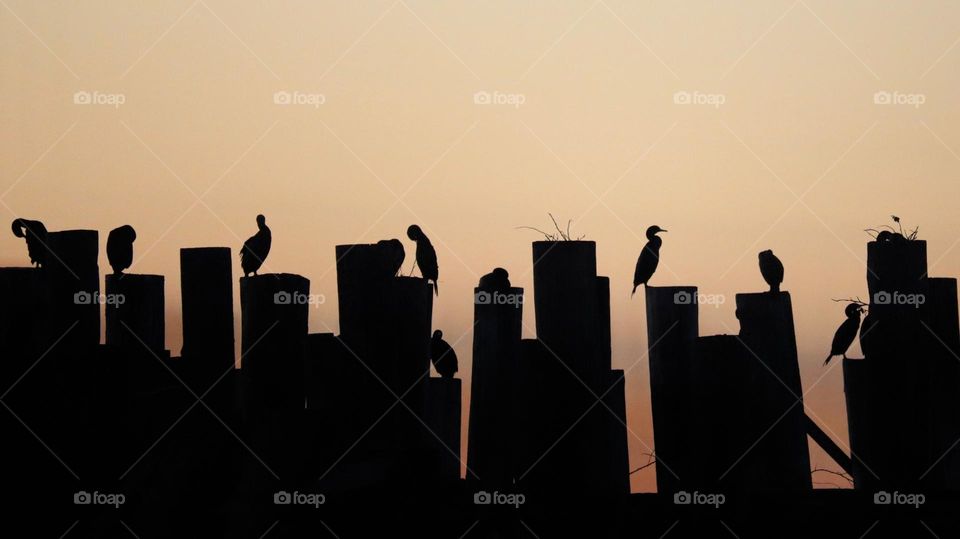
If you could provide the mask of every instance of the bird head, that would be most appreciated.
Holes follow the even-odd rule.
[[[441,330],[435,330],[433,333],[432,338],[435,340],[441,339],[443,334]]]
[[[262,227],[266,226],[265,221],[265,216],[261,214],[260,214],[256,216],[256,221],[259,228],[264,228]]]
[[[132,242],[136,240],[136,233],[134,228],[130,225],[123,225],[117,229],[123,236],[127,241]]]
[[[414,224],[409,226],[407,230],[407,234],[408,238],[414,241],[418,241],[422,238],[424,234],[419,226]]]
[[[772,250],[766,250],[762,251],[758,254],[758,258],[762,258],[766,257],[773,256],[773,254]]]
[[[656,225],[654,225],[649,227],[646,231],[646,237],[651,240],[657,233],[662,232],[667,232],[667,230],[663,229]]]
[[[509,277],[507,270],[500,267],[498,267],[493,269],[491,273],[496,277],[500,279],[507,280]]]
[[[845,311],[845,315],[849,318],[859,317],[864,310],[863,305],[855,303],[851,303],[846,306]]]
[[[11,227],[14,235],[19,238],[24,238],[23,226],[24,226],[22,219],[17,218],[13,221]]]

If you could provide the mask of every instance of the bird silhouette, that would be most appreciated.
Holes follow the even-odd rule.
[[[504,292],[509,290],[511,286],[508,273],[504,268],[496,267],[489,273],[481,277],[477,287],[486,290]]]
[[[438,295],[438,265],[436,252],[431,243],[419,226],[414,224],[409,226],[407,230],[407,236],[417,244],[416,250],[414,267],[419,266],[423,278],[434,283],[433,284],[435,295]]]
[[[894,243],[905,242],[906,238],[901,234],[897,232],[892,232],[887,230],[883,230],[878,233],[876,240],[878,242],[890,242]]]
[[[633,283],[633,289],[631,293],[631,298],[635,293],[637,288],[641,283],[645,286],[654,273],[658,265],[660,248],[662,244],[662,239],[655,234],[661,232],[668,232],[656,225],[647,228],[646,235],[648,241],[645,245],[638,258],[636,265]]]
[[[14,236],[25,239],[31,263],[38,267],[42,267],[46,265],[48,250],[46,245],[47,239],[47,231],[42,222],[18,218],[12,222],[11,226]]]
[[[270,229],[266,226],[264,215],[258,215],[256,219],[258,227],[258,232],[245,241],[240,252],[241,262],[241,267],[245,276],[251,273],[257,276],[257,271],[261,266],[269,253],[272,239]]]
[[[430,348],[431,360],[437,372],[444,378],[453,378],[454,374],[458,371],[458,360],[455,352],[451,346],[442,338],[443,334],[441,330],[435,330],[432,336]]]
[[[392,239],[388,240],[380,240],[376,245],[382,265],[384,276],[389,277],[395,277],[401,269],[405,256],[405,250],[402,243],[399,239]]]
[[[121,274],[123,271],[131,266],[133,258],[133,243],[136,238],[136,233],[133,227],[129,225],[125,225],[111,230],[108,236],[106,246],[106,251],[109,263],[113,269],[115,274]]]
[[[770,287],[770,292],[779,292],[784,275],[784,267],[780,260],[773,254],[772,250],[766,250],[759,253],[758,258],[760,271],[764,279]]]
[[[846,306],[845,311],[846,319],[838,328],[835,333],[832,343],[830,353],[825,360],[823,365],[827,365],[834,356],[840,355],[846,360],[846,352],[853,342],[857,335],[860,324],[860,317],[863,310],[863,306],[856,303],[851,303]]]

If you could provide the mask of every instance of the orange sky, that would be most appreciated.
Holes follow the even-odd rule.
[[[179,353],[179,247],[224,244],[236,248],[255,230],[254,216],[263,212],[275,240],[265,270],[304,274],[327,302],[311,311],[312,331],[337,331],[334,245],[399,237],[413,221],[422,225],[439,252],[441,293],[433,318],[460,354],[462,378],[470,378],[472,288],[480,275],[499,265],[532,294],[531,243],[539,235],[516,226],[549,227],[547,212],[574,221],[573,232],[598,242],[599,273],[611,277],[614,365],[626,369],[632,466],[644,464],[646,447],[652,447],[643,298],[628,299],[632,271],[647,225],[667,227],[656,284],[697,284],[703,293],[724,295],[726,304],[701,307],[701,334],[737,332],[733,294],[763,289],[755,253],[771,247],[787,267],[784,287],[793,297],[807,412],[846,445],[841,370],[820,366],[843,310],[829,298],[865,294],[865,228],[886,223],[895,212],[927,241],[932,276],[956,276],[960,270],[957,245],[960,154],[958,83],[960,8],[956,3],[797,0],[735,3],[607,0],[444,2],[397,0],[361,2],[229,2],[225,0],[57,3],[5,0],[0,5],[0,208],[7,214],[43,220],[51,230],[82,228],[110,229],[129,222],[138,230],[134,271],[167,275],[168,346]],[[23,240],[0,234],[0,264],[27,264]],[[633,476],[634,491],[654,489],[653,467]],[[524,309],[526,336],[533,336],[532,301]],[[833,465],[817,450],[812,463]]]

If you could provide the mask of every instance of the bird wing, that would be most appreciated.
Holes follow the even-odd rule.
[[[831,347],[831,353],[835,355],[844,355],[856,336],[859,325],[859,319],[846,319],[837,330],[834,336]]]
[[[418,241],[417,257],[417,263],[420,268],[424,278],[435,280],[438,278],[438,264],[436,252],[432,245],[428,241],[421,240],[425,244],[421,245]]]
[[[644,247],[638,259],[634,277],[634,285],[645,283],[650,279],[655,271],[658,264],[658,255],[657,251],[653,249],[649,241]]]

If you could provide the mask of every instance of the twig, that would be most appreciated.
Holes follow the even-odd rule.
[[[648,462],[645,464],[631,471],[630,471],[628,475],[631,475],[648,467],[656,463],[655,453],[642,453],[648,455]]]
[[[823,472],[835,475],[842,478],[848,482],[853,486],[854,482],[852,478],[844,472],[840,472],[826,468],[815,467],[811,470],[811,474],[819,472]]]

